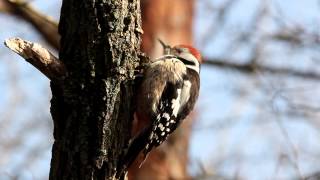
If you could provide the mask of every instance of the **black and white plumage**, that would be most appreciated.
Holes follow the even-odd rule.
[[[159,97],[159,99],[153,99],[150,95],[152,103],[150,103],[154,105],[150,114],[153,120],[152,125],[152,130],[149,136],[149,140],[145,147],[143,151],[145,155],[154,147],[159,146],[162,142],[166,140],[169,135],[179,126],[181,122],[190,112],[192,110],[198,96],[199,88],[199,78],[198,71],[193,70],[200,67],[193,65],[191,65],[196,67],[192,68],[187,67],[184,61],[188,61],[184,59],[178,59],[182,57],[169,56],[171,55],[163,57],[157,61],[155,66],[165,66],[164,63],[168,63],[168,61],[171,61],[169,67],[171,67],[170,71],[163,72],[162,77],[165,73],[172,78],[165,77],[160,86],[164,86],[158,91],[161,92],[154,97]],[[155,81],[151,82],[147,82],[142,86],[155,86],[159,87],[158,82]],[[146,92],[148,95],[152,94],[152,92]],[[188,62],[189,65],[194,62]],[[153,67],[157,69],[162,67]],[[147,71],[146,75],[149,75]]]
[[[179,45],[170,49],[170,53],[157,59],[149,65],[145,72],[144,79],[141,85],[139,97],[140,99],[136,111],[138,118],[151,120],[151,124],[140,133],[131,143],[129,147],[128,152],[124,158],[124,166],[128,168],[142,150],[146,158],[146,156],[151,150],[164,142],[167,138],[180,124],[192,110],[198,97],[200,82],[199,76],[200,68],[200,55],[197,50],[189,46]]]

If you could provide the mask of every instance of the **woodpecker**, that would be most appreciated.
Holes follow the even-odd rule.
[[[125,155],[123,164],[127,169],[142,150],[145,159],[150,151],[164,142],[170,134],[174,132],[181,122],[192,110],[198,97],[200,84],[200,77],[199,79],[201,55],[196,49],[188,45],[179,45],[172,47],[169,46],[160,41],[164,48],[165,55],[158,58],[151,62],[145,70],[143,79],[138,94],[139,99],[136,108],[136,113],[139,119],[148,119],[150,123],[140,134],[136,136],[130,144],[126,155]]]

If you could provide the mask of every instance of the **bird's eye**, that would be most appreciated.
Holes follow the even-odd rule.
[[[176,48],[176,52],[178,53],[182,53],[184,51],[180,48]]]

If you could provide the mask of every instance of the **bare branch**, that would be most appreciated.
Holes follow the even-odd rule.
[[[50,79],[51,80],[58,80],[62,79],[65,75],[66,73],[66,69],[63,63],[56,57],[46,49],[44,48],[40,45],[39,44],[23,40],[19,38],[11,38],[6,40],[5,40],[4,44],[10,49],[18,54],[24,58],[25,60],[31,64]]]
[[[3,10],[3,11],[7,11],[9,13],[13,14],[30,23],[36,28],[49,44],[53,46],[54,48],[59,49],[60,47],[60,36],[58,33],[58,23],[54,21],[51,17],[47,16],[33,8],[27,1],[23,0],[3,0],[0,4]],[[3,9],[5,8],[9,10],[7,10]]]
[[[263,72],[281,75],[297,77],[302,78],[318,80],[320,79],[320,74],[315,72],[309,71],[301,71],[289,68],[285,68],[275,67],[258,64],[254,64],[248,63],[242,64],[231,62],[228,60],[224,59],[220,59],[214,58],[216,59],[204,59],[203,63],[207,65],[217,66],[218,67],[236,70],[244,73],[248,73]]]

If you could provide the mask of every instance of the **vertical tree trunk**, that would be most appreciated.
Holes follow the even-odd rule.
[[[51,87],[53,96],[51,102],[51,111],[54,123],[54,137],[55,141],[53,147],[50,175],[50,179],[78,179],[113,179],[122,151],[126,147],[130,133],[130,125],[133,112],[132,103],[134,80],[134,70],[139,64],[138,56],[140,45],[141,24],[139,0],[63,0],[59,29],[61,40],[60,59],[65,63],[68,73],[61,85],[51,82]]]
[[[143,29],[145,33],[142,35],[143,41],[142,46],[142,50],[152,57],[158,57],[162,52],[162,48],[157,40],[159,38],[165,42],[174,45],[182,43],[183,44],[193,44],[192,31],[192,27],[194,14],[195,0],[152,0],[154,1],[146,0],[142,0],[142,23]]]

